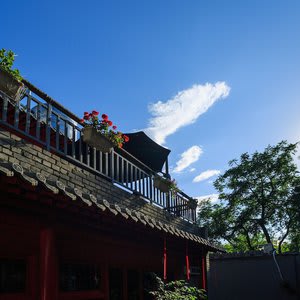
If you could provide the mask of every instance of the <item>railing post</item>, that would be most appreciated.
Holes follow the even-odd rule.
[[[7,121],[7,117],[8,105],[8,98],[5,96],[3,96],[3,104],[2,115],[2,119],[5,123]]]
[[[47,111],[47,121],[46,126],[47,124],[46,131],[46,148],[49,152],[50,151],[51,143],[51,118],[52,110],[52,106],[49,102],[48,104]]]
[[[59,115],[58,114],[56,121],[56,140],[55,142],[56,146],[56,150],[60,151],[59,150],[59,148],[60,144],[59,146],[60,130],[60,126],[61,120]]]
[[[153,198],[153,176],[152,173],[150,177],[149,175],[149,195],[150,203],[152,204],[154,199]]]
[[[170,212],[170,207],[171,205],[170,200],[171,202],[170,192],[166,193],[166,207],[168,212]]]
[[[36,120],[37,118],[36,125],[36,138],[39,139],[40,139],[40,129],[41,119],[40,121],[41,117],[41,104],[42,103],[38,102],[36,114]],[[29,96],[31,92],[29,90]],[[27,97],[29,97],[28,95]]]
[[[72,157],[75,158],[76,156],[75,141],[75,130],[73,126],[72,128],[72,138],[71,136],[72,140]],[[66,125],[67,127],[67,123],[66,121]]]
[[[14,127],[17,128],[19,127],[19,105],[16,105],[15,107],[14,122]]]
[[[64,121],[64,142],[63,140],[64,144],[63,146],[64,148],[64,154],[67,155],[68,153],[68,146],[67,142],[68,136],[67,123],[68,122]]]
[[[111,156],[110,162],[111,174],[111,179],[113,183],[114,181],[114,150],[113,148],[110,154]]]
[[[31,93],[29,90],[29,94],[27,98],[26,113],[26,117],[25,132],[28,134],[30,130],[30,122],[31,110],[30,106],[31,108]]]

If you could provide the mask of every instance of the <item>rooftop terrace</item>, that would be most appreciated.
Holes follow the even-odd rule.
[[[121,149],[113,149],[111,153],[104,153],[94,148],[83,142],[82,135],[82,126],[79,118],[60,104],[25,80],[26,91],[19,102],[13,102],[7,95],[0,91],[0,126],[19,136],[23,139],[30,142],[66,159],[72,163],[88,170],[106,179],[119,188],[133,194],[138,195],[148,202],[166,211],[172,215],[192,223],[196,223],[196,209],[194,199],[179,190],[174,193],[170,192],[163,192],[155,186],[154,179],[157,176],[168,175],[167,161],[163,172],[158,173],[141,159],[139,155],[134,155],[128,151]],[[135,146],[135,154],[140,148],[138,142]]]

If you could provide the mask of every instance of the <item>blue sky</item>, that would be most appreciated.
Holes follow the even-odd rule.
[[[195,0],[140,0],[32,1],[15,0],[1,3],[1,48],[11,49],[18,54],[15,66],[19,68],[23,76],[79,116],[85,111],[97,110],[106,114],[125,132],[143,129],[155,139],[172,150],[169,160],[173,175],[186,193],[192,196],[215,194],[212,182],[220,172],[226,170],[228,161],[247,151],[263,150],[268,144],[274,144],[284,139],[293,142],[300,140],[300,2],[296,0],[209,1]]]

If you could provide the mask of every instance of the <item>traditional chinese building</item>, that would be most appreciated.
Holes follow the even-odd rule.
[[[19,101],[14,101],[0,90],[0,300],[27,300],[31,299],[52,300],[96,299],[127,300],[148,299],[144,290],[147,285],[147,272],[155,272],[166,280],[186,278],[199,287],[206,288],[207,252],[219,250],[207,241],[203,230],[196,226],[196,209],[193,199],[181,191],[163,193],[154,183],[155,176],[168,173],[167,158],[170,151],[158,145],[142,132],[130,134],[130,140],[124,149],[114,149],[109,153],[104,153],[82,141],[82,128],[77,117],[28,82],[24,82],[26,86],[26,92]]]

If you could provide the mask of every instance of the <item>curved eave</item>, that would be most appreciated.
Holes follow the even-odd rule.
[[[119,216],[122,217],[125,222],[132,221],[136,223],[142,224],[150,229],[150,230],[163,232],[164,234],[178,238],[188,240],[201,245],[209,251],[217,252],[218,251],[225,252],[217,247],[216,247],[203,238],[188,232],[180,230],[173,226],[156,220],[153,218],[146,216],[135,210],[124,207],[121,204],[111,203],[107,200],[103,198],[99,198],[91,193],[83,193],[77,188],[75,188],[65,185],[59,180],[53,181],[40,173],[27,170],[19,164],[6,162],[2,162],[0,165],[0,177],[15,177],[20,179],[25,187],[26,187],[37,193],[42,190],[55,195],[61,195],[68,201],[80,201],[85,209],[94,209],[98,214],[105,212],[109,214],[113,217]]]

